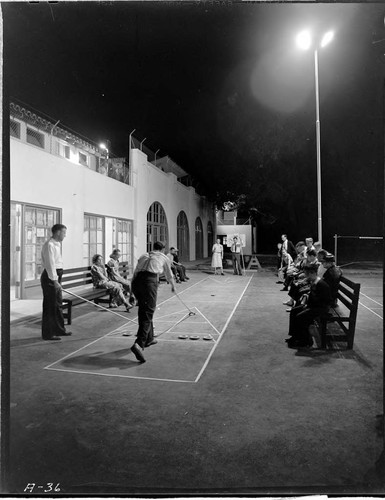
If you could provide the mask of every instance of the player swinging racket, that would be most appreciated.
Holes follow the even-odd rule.
[[[165,245],[161,242],[154,242],[153,251],[144,254],[139,258],[138,263],[135,269],[132,281],[132,291],[137,299],[139,308],[138,315],[139,326],[136,340],[131,350],[139,362],[145,363],[145,359],[142,352],[145,348],[158,343],[154,339],[153,316],[156,309],[158,282],[158,276],[164,273],[168,282],[170,283],[172,292],[175,292],[175,282],[170,265],[170,261],[164,253]]]

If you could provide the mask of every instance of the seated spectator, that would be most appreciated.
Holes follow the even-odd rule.
[[[170,263],[171,270],[174,276],[176,284],[181,282],[179,273],[178,272],[176,265],[174,262],[173,253],[172,255],[171,250],[170,248],[170,252],[166,254],[167,258],[169,259]]]
[[[308,251],[312,250],[316,250],[313,243],[313,238],[309,237],[305,239],[306,248],[305,249],[305,256],[306,256]]]
[[[288,270],[294,267],[293,259],[292,258],[290,254],[283,247],[282,250],[282,257],[281,266],[278,271],[278,276],[282,278],[281,282],[285,282],[287,275]]]
[[[317,259],[320,264],[318,270],[318,276],[322,277],[325,271],[326,270],[324,266],[323,267],[324,257],[329,253],[327,250],[323,249],[319,249],[317,252]]]
[[[325,272],[323,276],[324,281],[329,285],[331,296],[331,306],[337,306],[337,300],[338,290],[342,273],[339,267],[336,266],[335,262],[335,258],[333,254],[328,253],[324,258],[323,264],[325,268]]]
[[[303,270],[298,273],[294,278],[290,287],[289,292],[290,300],[283,304],[291,307],[295,306],[300,300],[303,294],[306,294],[310,288],[310,284],[304,271],[305,267],[309,265],[313,265],[317,267],[318,271],[319,264],[315,250],[308,250],[304,263]],[[286,312],[290,312],[289,308]]]
[[[305,244],[302,240],[295,245],[297,255],[294,261],[292,266],[288,268],[284,282],[284,287],[280,291],[288,291],[289,287],[292,283],[296,276],[301,272],[302,268],[305,263],[305,255],[304,257]]]
[[[290,313],[289,328],[289,338],[286,340],[289,348],[311,347],[314,342],[309,332],[309,327],[317,317],[326,313],[330,305],[331,296],[329,287],[326,281],[317,276],[318,266],[311,264],[304,267],[306,278],[310,285],[309,293],[303,297],[301,304],[293,308]]]
[[[173,247],[170,248],[170,253],[172,256],[173,262],[180,277],[180,281],[185,281],[190,279],[186,274],[186,269],[184,265],[179,262],[179,259],[177,254],[178,250],[177,248]]]
[[[113,281],[108,278],[105,266],[103,263],[102,256],[96,253],[92,258],[91,274],[93,282],[94,288],[102,288],[110,290],[112,299],[110,307],[117,307],[122,304],[124,304],[127,312],[133,307],[127,300],[123,292],[123,284]]]
[[[278,243],[277,246],[278,251],[277,252],[277,272],[281,266],[282,250],[281,252],[282,247],[282,243]]]
[[[110,280],[122,284],[125,295],[130,295],[131,289],[129,281],[122,277],[119,272],[119,261],[121,253],[119,249],[114,249],[111,255],[109,260],[106,265],[107,269],[107,273]]]

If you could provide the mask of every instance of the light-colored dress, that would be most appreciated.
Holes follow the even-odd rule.
[[[212,248],[212,258],[211,267],[216,268],[222,268],[223,250],[223,245],[215,243]]]

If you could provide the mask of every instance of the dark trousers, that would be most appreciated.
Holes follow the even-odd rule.
[[[153,317],[156,307],[158,284],[158,275],[156,274],[144,271],[146,272],[139,272],[132,283],[132,290],[138,302],[138,317],[139,325],[136,342],[141,348],[143,348],[154,339]]]
[[[308,330],[309,326],[313,323],[314,319],[326,312],[324,308],[310,308],[301,305],[293,308],[290,313],[289,330],[289,334],[293,339],[297,340],[302,344],[306,345],[311,342],[311,337]]]
[[[177,271],[179,275],[181,280],[185,280],[186,278],[186,269],[184,265],[180,264],[175,264],[176,270]]]
[[[43,302],[42,325],[42,335],[43,339],[48,339],[54,336],[59,336],[65,333],[64,320],[62,309],[62,290],[55,287],[54,282],[50,280],[45,269],[40,277],[43,294]],[[57,270],[58,280],[59,284],[61,284],[63,270]]]
[[[234,274],[237,274],[242,275],[242,271],[240,259],[240,253],[237,253],[233,252],[232,255],[233,266]]]

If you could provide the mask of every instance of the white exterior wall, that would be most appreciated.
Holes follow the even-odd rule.
[[[163,206],[167,218],[169,239],[168,246],[177,246],[177,216],[182,209],[186,214],[189,226],[190,260],[195,260],[195,221],[198,216],[202,219],[203,233],[204,258],[208,256],[207,239],[207,223],[211,221],[214,233],[213,238],[215,239],[216,220],[213,205],[202,197],[197,195],[193,187],[187,187],[177,181],[177,177],[172,173],[166,173],[149,163],[145,154],[136,148],[131,155],[133,182],[137,196],[136,239],[138,255],[146,251],[146,219],[148,210],[153,202],[157,201]]]
[[[215,240],[216,222],[214,206],[203,197],[197,195],[193,187],[187,187],[177,181],[177,177],[171,173],[166,173],[149,163],[146,155],[138,149],[131,150],[131,179],[132,185],[128,185],[94,171],[91,164],[92,155],[89,155],[89,167],[78,164],[78,150],[72,146],[70,160],[49,152],[56,151],[53,137],[45,133],[45,150],[25,142],[25,127],[21,126],[21,139],[11,137],[10,144],[11,172],[11,201],[15,202],[52,208],[61,210],[61,222],[67,226],[67,236],[62,245],[64,268],[83,267],[83,239],[84,213],[104,216],[105,224],[104,257],[107,259],[112,249],[112,218],[133,220],[133,260],[135,265],[139,256],[146,251],[147,225],[147,212],[153,202],[159,202],[164,208],[167,219],[169,239],[167,246],[177,246],[177,217],[181,209],[186,213],[189,225],[190,260],[195,260],[195,219],[200,216],[203,228],[203,256],[208,257],[208,245],[207,223],[211,220]]]
[[[133,187],[102,175],[86,167],[48,153],[35,147],[17,140],[11,139],[10,151],[11,163],[11,200],[18,202],[61,209],[62,213],[61,221],[67,226],[67,236],[62,246],[64,266],[68,268],[83,266],[83,230],[84,212],[93,214],[134,220],[135,216]],[[111,251],[106,242],[106,254]]]

